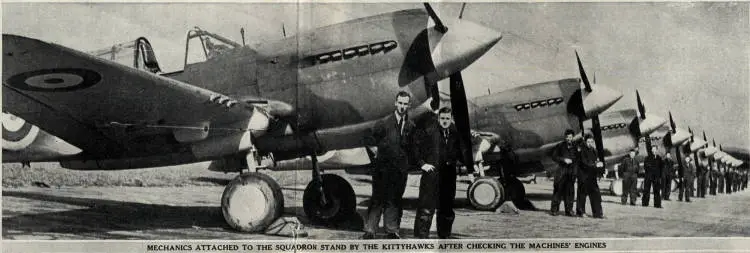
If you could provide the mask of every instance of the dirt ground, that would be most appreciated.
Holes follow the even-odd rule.
[[[232,230],[225,223],[219,209],[220,197],[224,187],[218,186],[151,187],[56,187],[46,188],[25,186],[18,188],[4,188],[2,193],[3,239],[286,239],[278,236],[239,233]],[[472,210],[466,199],[466,183],[459,183],[456,202],[456,218],[453,231],[457,238],[531,238],[630,237],[727,237],[750,236],[750,193],[745,191],[729,195],[708,196],[690,203],[666,201],[663,209],[638,206],[621,206],[618,198],[603,191],[603,204],[606,220],[548,215],[552,186],[551,182],[541,179],[535,184],[526,184],[527,194],[534,205],[545,211],[522,211],[517,215]],[[310,239],[356,239],[361,235],[362,219],[356,218],[335,228],[307,226]],[[403,236],[411,238],[418,191],[417,178],[412,177],[404,197],[405,210],[401,226]],[[304,184],[282,185],[285,196],[285,216],[296,216],[306,223],[301,204]],[[370,190],[367,177],[352,176],[347,178],[354,186],[358,202],[357,209],[363,215],[369,202]],[[603,181],[601,188],[607,188],[608,183]],[[227,179],[217,178],[218,184]]]

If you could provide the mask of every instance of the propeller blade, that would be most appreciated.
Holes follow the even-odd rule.
[[[715,139],[713,138],[712,137],[712,142],[714,147],[716,147]]]
[[[639,94],[638,90],[636,90],[637,100],[637,104],[639,112],[641,115],[641,119],[645,119],[645,111],[646,113],[645,107],[643,104]]]
[[[587,77],[578,54],[576,50],[575,52],[577,61],[580,74],[583,82],[585,86],[585,91],[590,92],[592,91],[590,82],[589,81]]]
[[[672,129],[672,133],[676,133],[676,125],[674,121],[672,116],[671,111],[669,113],[670,125]]]
[[[432,19],[434,21],[436,30],[442,33],[447,33],[448,29],[442,22],[438,16],[429,3],[424,3],[424,5],[429,15]]]
[[[705,142],[707,142],[707,138],[704,130],[703,133],[703,138]]]
[[[462,19],[463,14],[466,6],[466,3],[463,3],[459,14],[458,19]]]
[[[597,152],[597,155],[600,161],[604,162],[604,153],[603,140],[600,123],[598,115],[591,118],[592,122],[592,130]]]
[[[595,85],[597,83],[596,80],[596,74],[595,76],[596,72],[594,72],[596,71],[592,72],[592,81]]]
[[[440,91],[439,91],[437,82],[430,82],[425,78],[424,80],[425,84],[425,88],[428,92],[430,95],[431,99],[430,106],[433,111],[438,110],[440,106],[441,99],[440,98]]]
[[[474,160],[471,154],[472,147],[471,144],[469,112],[468,108],[466,95],[462,77],[460,72],[456,72],[450,76],[451,106],[453,111],[454,119],[459,135],[461,144],[466,152],[464,153],[465,165],[469,171],[473,171]]]

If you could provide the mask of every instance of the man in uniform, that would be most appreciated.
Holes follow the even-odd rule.
[[[717,193],[717,186],[719,189],[718,193],[723,193],[723,174],[718,166],[716,170],[715,170],[711,167],[708,175],[709,179],[709,194],[712,195],[716,195]]]
[[[663,195],[663,199],[666,201],[670,200],[669,198],[671,191],[672,181],[676,172],[677,168],[673,160],[672,161],[671,153],[667,152],[663,161],[663,171],[662,175],[663,181],[663,190],[662,188]]]
[[[621,204],[625,205],[627,201],[629,195],[630,201],[630,205],[635,205],[638,193],[637,192],[637,177],[639,169],[639,163],[635,158],[637,150],[634,149],[629,152],[629,157],[627,157],[620,163],[619,170],[622,171],[622,189]]]
[[[576,208],[576,215],[582,218],[585,212],[586,199],[587,195],[590,199],[592,212],[594,218],[604,218],[601,203],[601,196],[599,187],[597,183],[597,177],[603,168],[603,164],[598,158],[594,140],[590,134],[585,136],[586,145],[581,147],[579,164],[578,177],[577,201]]]
[[[699,165],[697,169],[697,190],[696,197],[705,198],[705,194],[707,185],[707,176],[706,174],[708,173],[707,168],[707,162],[704,158],[700,160]]]
[[[565,141],[557,145],[554,149],[551,157],[559,166],[559,167],[554,179],[553,190],[553,200],[552,198],[550,213],[554,216],[558,215],[560,201],[564,201],[565,215],[568,216],[574,216],[573,212],[574,182],[578,164],[578,152],[579,147],[574,142],[574,131],[568,128],[564,133],[566,137]]]
[[[734,178],[731,171],[727,170],[726,171],[724,174],[724,183],[726,186],[726,192],[727,194],[731,194],[732,192],[732,179]]]
[[[396,97],[396,109],[394,114],[381,121],[373,128],[373,132],[367,141],[369,146],[377,146],[377,154],[374,168],[372,172],[372,197],[367,213],[366,222],[364,228],[365,233],[361,239],[373,239],[382,215],[388,239],[400,239],[399,231],[402,212],[401,201],[406,185],[408,170],[413,167],[415,146],[413,140],[414,124],[407,114],[411,97],[409,93],[400,90]]]
[[[458,133],[454,125],[451,108],[443,108],[439,110],[437,122],[428,125],[418,133],[416,140],[418,165],[422,170],[419,189],[419,199],[414,226],[414,237],[428,239],[432,219],[437,207],[437,216],[436,220],[438,236],[442,239],[449,238],[455,216],[453,209],[456,187],[457,171],[457,165],[459,161],[466,164],[463,160],[464,152],[458,138]]]
[[[661,194],[660,196],[662,178],[661,180],[662,170],[663,166],[661,157],[657,153],[658,149],[654,146],[652,150],[644,160],[644,165],[646,176],[644,183],[642,201],[642,206],[649,206],[650,192],[653,188],[654,198],[654,207],[658,208],[662,208],[661,203]]]
[[[686,202],[691,202],[690,198],[693,192],[693,185],[696,168],[690,156],[685,157],[685,164],[683,173],[683,177],[679,194],[678,198],[681,202],[683,194]]]

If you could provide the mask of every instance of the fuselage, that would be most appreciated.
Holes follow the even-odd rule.
[[[237,98],[248,100],[259,98],[280,101],[294,107],[299,130],[327,128],[378,119],[393,111],[392,104],[398,91],[406,91],[412,94],[413,104],[420,104],[427,99],[422,72],[406,60],[411,48],[427,47],[425,38],[420,39],[419,34],[427,30],[428,16],[422,10],[416,9],[383,14],[349,21],[317,29],[278,41],[259,45],[252,49],[245,46],[198,63],[188,64],[182,72],[172,73],[165,76]]]
[[[382,14],[353,20],[320,28],[278,41],[258,45],[253,48],[239,45],[202,61],[186,64],[184,70],[160,75],[227,96],[234,100],[266,108],[274,120],[265,134],[256,136],[255,144],[262,153],[277,152],[277,158],[290,158],[315,152],[361,146],[364,137],[375,123],[393,112],[396,93],[406,90],[411,96],[411,103],[416,106],[427,100],[430,85],[466,67],[497,43],[501,36],[471,22],[458,22],[453,33],[440,33],[428,25],[429,15],[422,9],[413,9]],[[241,134],[222,135],[221,131],[209,133],[206,140],[192,143],[176,140],[172,131],[137,129],[140,134],[120,140],[130,148],[116,156],[93,157],[84,152],[72,160],[80,159],[81,165],[70,164],[65,167],[96,168],[137,168],[194,162],[213,159],[232,154],[243,141]],[[234,126],[246,124],[249,118],[235,123],[225,122],[210,127]],[[439,50],[435,47],[449,47],[456,46],[462,50]],[[31,157],[19,156],[18,161],[38,160]]]

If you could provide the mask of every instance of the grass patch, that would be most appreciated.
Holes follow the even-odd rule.
[[[108,171],[104,170],[90,171],[79,171],[62,168],[58,163],[33,163],[31,168],[23,167],[19,164],[3,164],[2,171],[2,187],[18,187],[33,186],[37,183],[43,183],[52,187],[67,186],[121,186],[144,187],[170,187],[193,186],[217,186],[224,185],[239,174],[237,173],[229,173],[215,172],[207,170],[208,162],[173,166],[139,169]],[[309,168],[305,170],[280,172],[265,170],[261,172],[271,175],[282,186],[293,185],[297,182],[307,182],[310,177]]]

